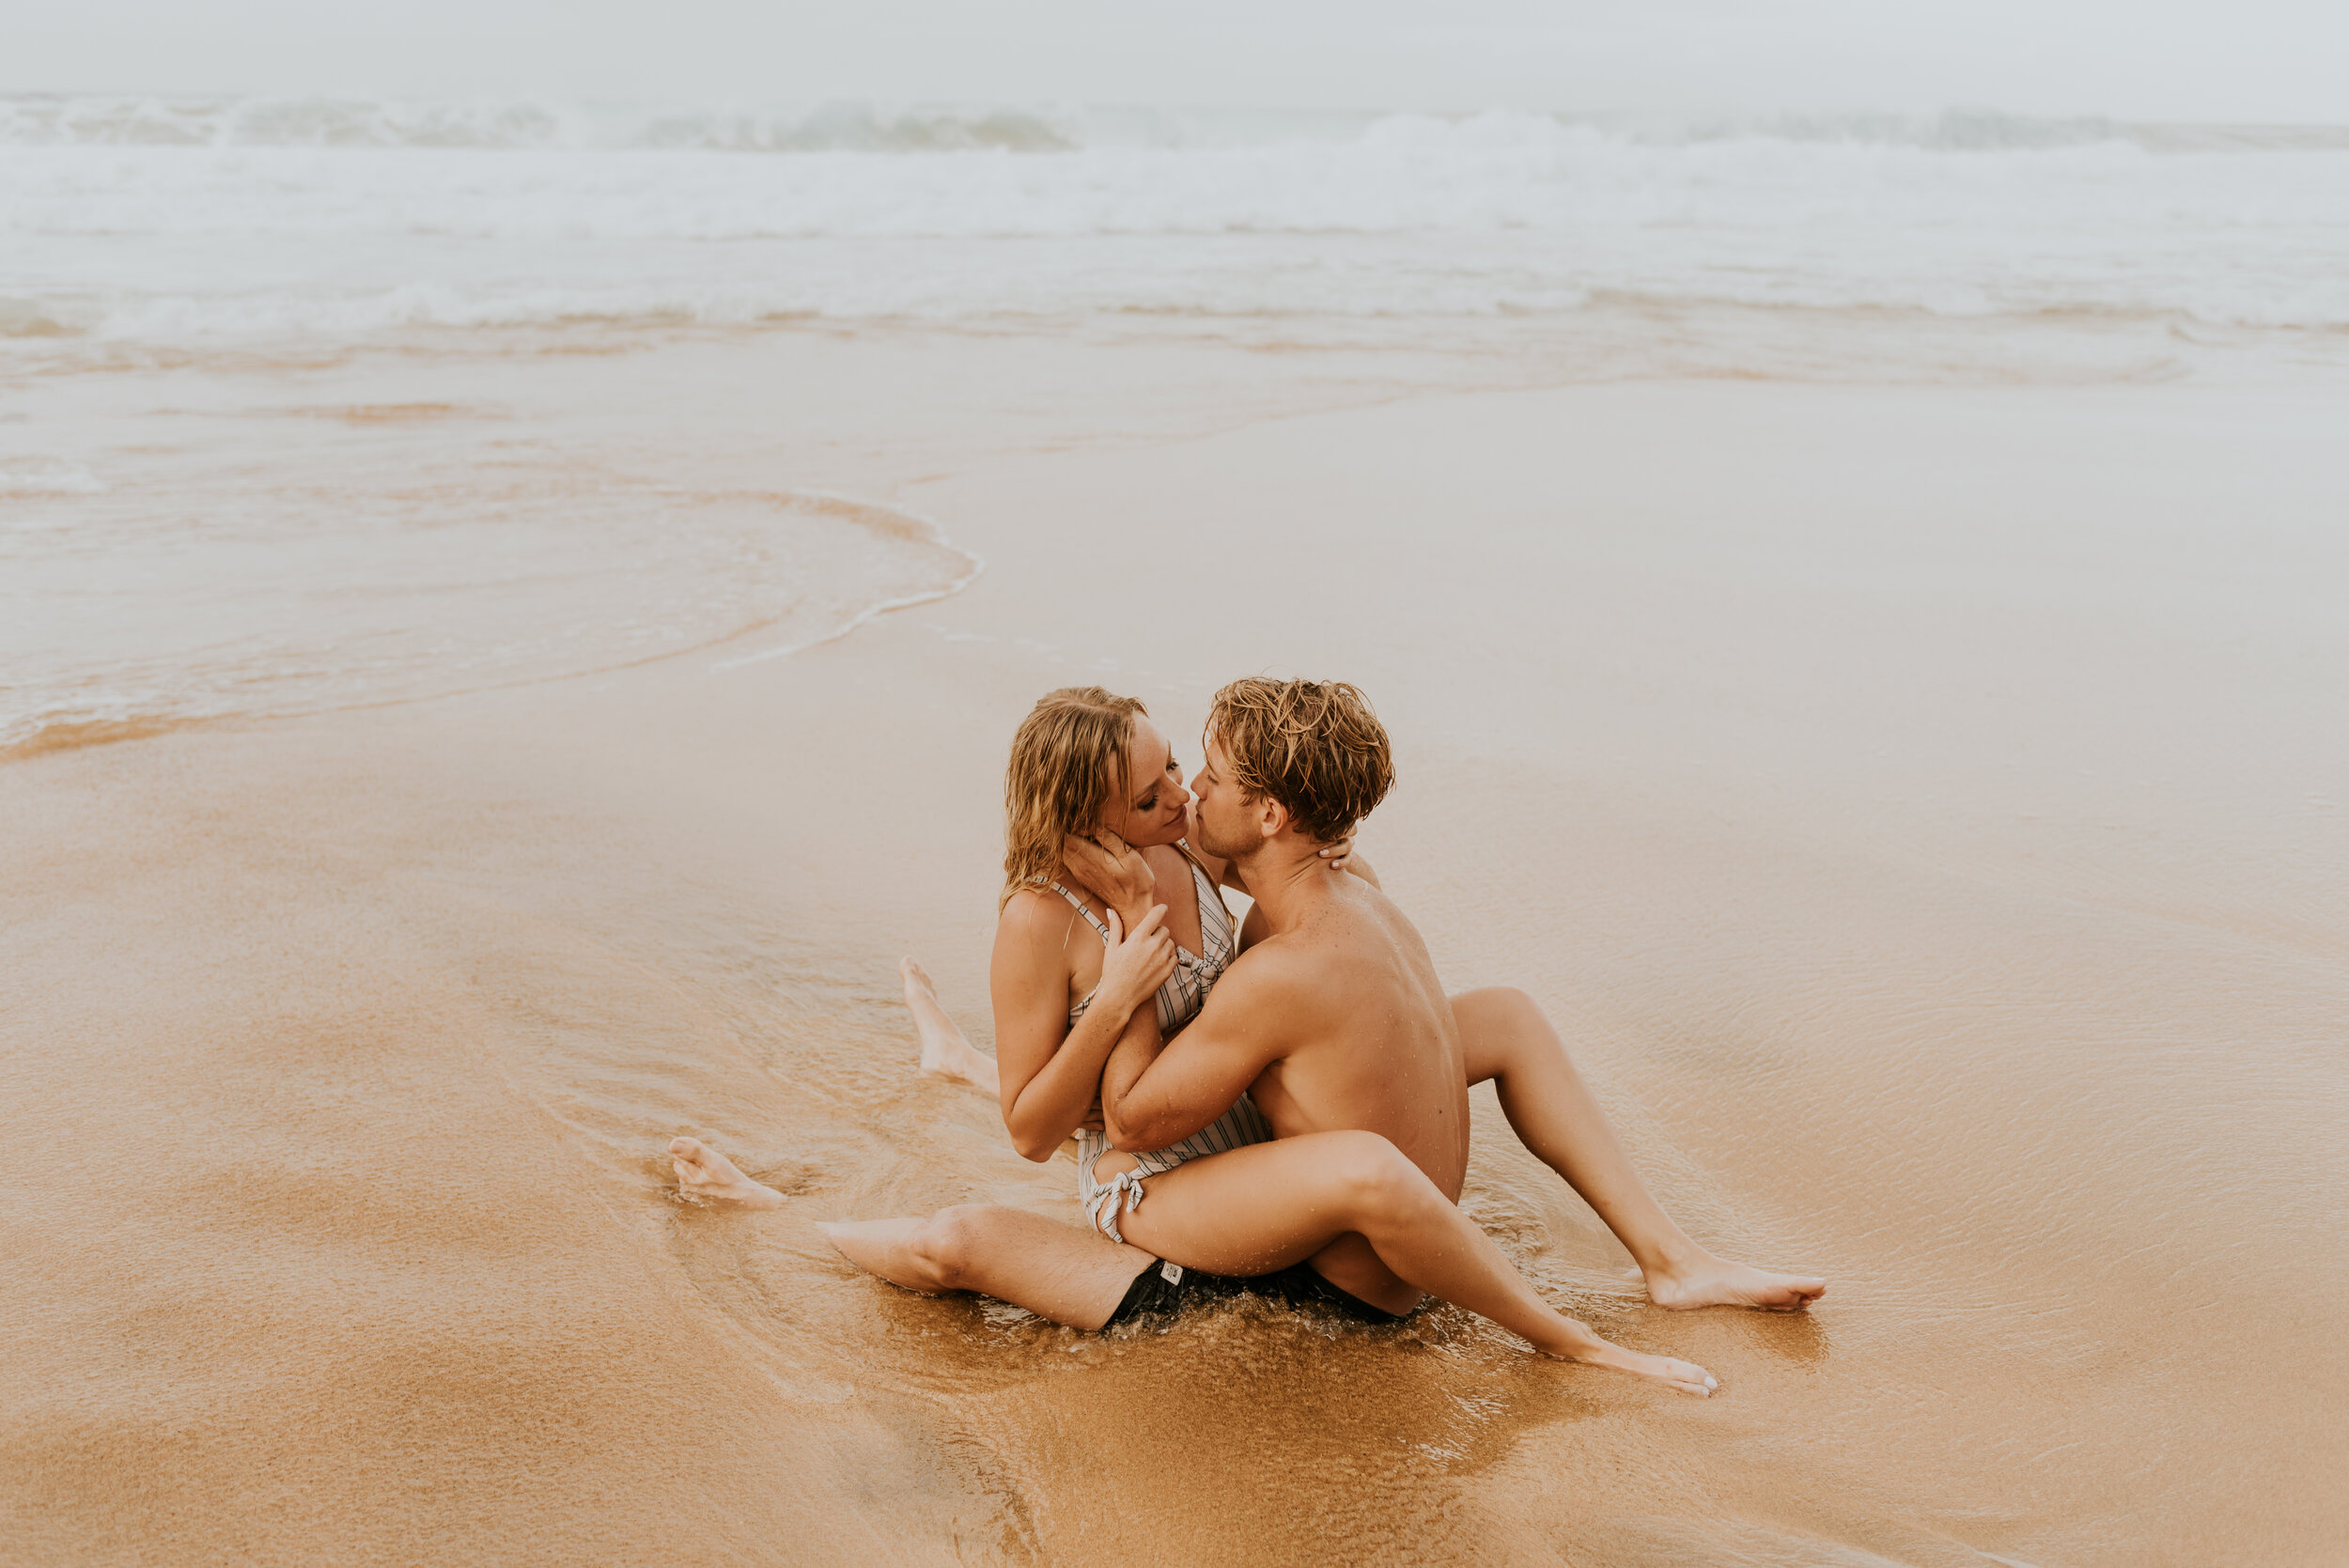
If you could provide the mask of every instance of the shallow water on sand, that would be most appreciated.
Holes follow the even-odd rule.
[[[2349,1188],[2340,1020],[2349,1015],[2340,709],[2349,645],[2333,387],[1990,388],[1657,384],[1403,396],[1477,371],[1390,354],[1278,360],[1189,346],[768,336],[593,362],[541,448],[608,455],[622,434],[583,415],[626,383],[678,388],[675,436],[712,492],[840,493],[930,518],[989,569],[963,592],[785,659],[703,653],[583,677],[50,752],[0,767],[12,1005],[1,1029],[7,1538],[24,1561],[998,1560],[2319,1564],[2349,1548],[2334,1421],[2349,1377],[2326,1310],[2349,1282],[2326,1237]],[[1081,678],[1137,691],[1184,738],[1221,679],[1268,667],[1360,680],[1398,737],[1403,782],[1364,842],[1453,985],[1522,984],[1552,1012],[1668,1204],[1709,1244],[1835,1281],[1806,1318],[1645,1309],[1592,1215],[1517,1150],[1484,1094],[1467,1206],[1556,1297],[1629,1343],[1705,1362],[1724,1389],[1703,1403],[1533,1358],[1507,1336],[1447,1309],[1376,1332],[1239,1304],[1136,1336],[1079,1336],[983,1303],[904,1295],[840,1264],[811,1222],[996,1200],[1074,1219],[1069,1165],[1019,1160],[988,1102],[917,1076],[893,965],[912,950],[982,1044],[999,762],[1009,727],[1037,691]],[[680,1204],[660,1150],[679,1130],[708,1138],[792,1200],[762,1218]],[[416,370],[350,361],[278,383],[334,408],[429,400]],[[396,466],[416,450],[402,430],[327,421],[351,460]],[[103,442],[109,388],[71,426]]]

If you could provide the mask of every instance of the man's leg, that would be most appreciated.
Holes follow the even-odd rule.
[[[1272,1273],[1311,1257],[1348,1232],[1361,1235],[1386,1266],[1408,1284],[1491,1318],[1548,1355],[1631,1372],[1703,1396],[1715,1386],[1709,1374],[1689,1362],[1628,1351],[1549,1307],[1475,1224],[1386,1139],[1358,1130],[1305,1134],[1198,1158],[1148,1179],[1143,1203],[1119,1217],[1128,1240],[1185,1267],[1240,1277]]]
[[[1119,1245],[1094,1232],[1001,1205],[958,1205],[929,1217],[819,1223],[817,1227],[850,1262],[894,1283],[917,1292],[972,1291],[1010,1303],[1056,1323],[1089,1331],[1105,1326],[1137,1276],[1159,1260],[1138,1247]]]
[[[1798,1311],[1826,1294],[1823,1279],[1772,1273],[1719,1259],[1692,1241],[1661,1209],[1641,1181],[1547,1017],[1527,994],[1513,987],[1495,987],[1461,993],[1451,999],[1464,1048],[1470,1084],[1494,1079],[1504,1113],[1525,1147],[1561,1174],[1623,1242],[1640,1267],[1652,1301],[1671,1309],[1736,1304],[1779,1311]]]

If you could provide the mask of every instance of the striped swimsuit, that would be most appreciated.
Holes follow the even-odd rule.
[[[1104,1133],[1081,1128],[1077,1134],[1079,1199],[1096,1223],[1111,1239],[1123,1243],[1117,1218],[1140,1206],[1143,1180],[1194,1158],[1274,1139],[1268,1122],[1245,1094],[1209,1126],[1165,1149],[1134,1155],[1139,1167],[1105,1182],[1095,1179],[1095,1161],[1112,1150]],[[1194,863],[1191,868],[1197,895],[1204,955],[1194,955],[1177,946],[1175,970],[1155,995],[1160,1032],[1169,1038],[1199,1015],[1209,990],[1235,957],[1237,931],[1213,882]],[[1055,880],[1050,886],[1068,901],[1108,946],[1110,932],[1077,895]],[[1069,1011],[1072,1029],[1088,1009],[1095,996],[1089,994]]]

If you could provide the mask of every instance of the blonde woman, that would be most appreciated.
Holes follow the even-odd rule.
[[[1366,1321],[1392,1321],[1427,1291],[1493,1317],[1550,1354],[1626,1370],[1703,1394],[1712,1384],[1701,1368],[1617,1347],[1549,1308],[1423,1171],[1371,1133],[1320,1133],[1266,1148],[1273,1130],[1245,1094],[1201,1130],[1163,1150],[1117,1152],[1107,1143],[1096,1108],[1104,1068],[1137,1009],[1150,1002],[1159,1032],[1170,1036],[1192,1019],[1241,944],[1219,892],[1234,869],[1191,848],[1190,795],[1171,748],[1138,701],[1087,687],[1050,693],[1015,736],[1008,779],[1005,881],[991,971],[998,1057],[977,1053],[948,1020],[919,967],[906,963],[907,994],[924,1039],[924,1065],[995,1090],[1015,1147],[1040,1162],[1076,1138],[1079,1193],[1096,1234],[1001,1205],[961,1205],[929,1218],[832,1223],[826,1233],[857,1264],[910,1290],[974,1290],[1085,1329],[1168,1308],[1186,1295],[1233,1286],[1202,1256],[1167,1258],[1123,1243],[1118,1221],[1167,1171],[1250,1149],[1247,1229],[1296,1261],[1251,1285],[1293,1299],[1316,1299]],[[1548,1023],[1522,992],[1495,988],[1450,998],[1467,1083],[1496,1080],[1505,1112],[1526,1144],[1578,1189],[1626,1244],[1658,1306],[1731,1304],[1797,1311],[1823,1293],[1824,1283],[1722,1262],[1699,1248],[1662,1213],[1633,1172]],[[768,1207],[784,1201],[694,1140],[672,1146],[684,1190]],[[1336,1287],[1310,1260],[1357,1254],[1346,1277],[1381,1281],[1368,1300]],[[1367,868],[1339,842],[1318,851],[1375,885]],[[1153,1219],[1184,1201],[1180,1182],[1167,1189]]]

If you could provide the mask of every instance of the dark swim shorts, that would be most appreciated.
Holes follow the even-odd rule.
[[[1187,1302],[1250,1294],[1283,1301],[1292,1307],[1319,1304],[1363,1324],[1389,1325],[1403,1321],[1404,1314],[1391,1313],[1363,1301],[1326,1280],[1303,1262],[1271,1275],[1246,1278],[1213,1275],[1161,1260],[1138,1275],[1104,1327],[1135,1321],[1174,1317]]]

